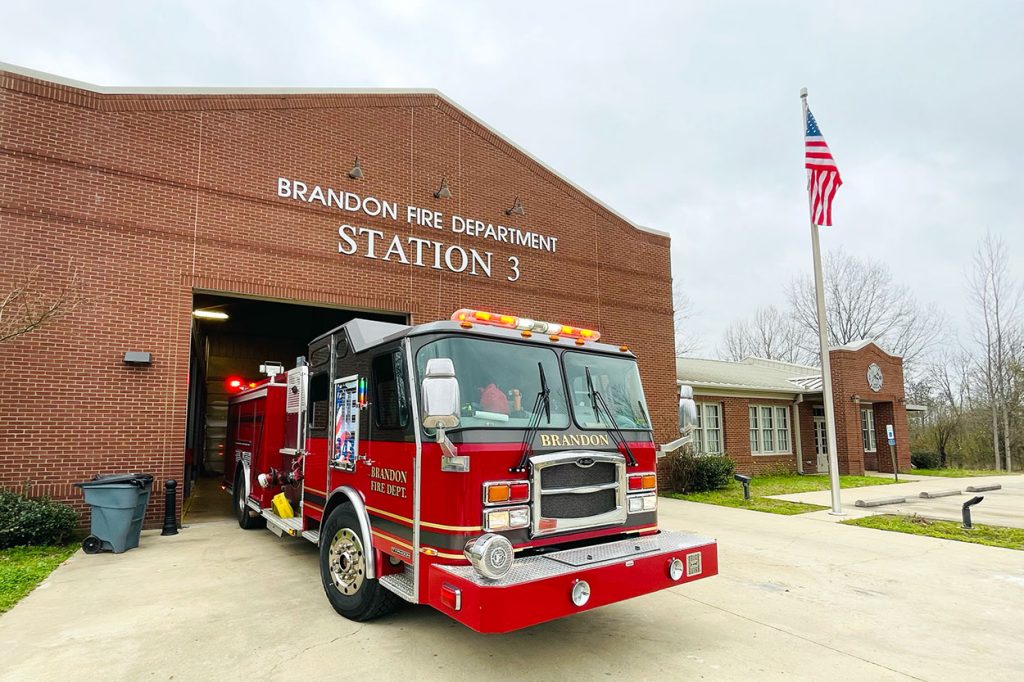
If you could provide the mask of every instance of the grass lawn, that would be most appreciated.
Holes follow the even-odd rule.
[[[786,515],[791,515],[828,509],[826,506],[772,499],[766,496],[825,490],[829,490],[829,477],[825,475],[805,475],[789,474],[760,477],[755,477],[751,483],[751,500],[744,500],[742,487],[737,481],[732,481],[727,488],[711,492],[695,493],[670,493],[666,495],[677,499]],[[893,479],[865,476],[840,476],[840,484],[842,488],[882,485],[894,483]]]
[[[914,469],[906,473],[911,475],[915,475],[946,477],[951,477],[955,478],[962,477],[970,477],[989,476],[1008,475],[1006,471],[947,468],[945,469]],[[1017,472],[1010,472],[1013,474],[1019,473]]]
[[[79,542],[65,545],[17,547],[0,550],[0,613],[5,612],[32,590],[79,547]]]
[[[1024,529],[983,525],[975,525],[973,530],[964,530],[958,522],[928,519],[916,516],[878,515],[842,521],[842,524],[920,535],[1019,550],[1024,550]]]

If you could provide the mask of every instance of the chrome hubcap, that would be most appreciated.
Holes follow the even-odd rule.
[[[347,596],[355,594],[361,587],[365,578],[365,561],[362,544],[358,536],[351,529],[343,528],[337,532],[331,542],[329,552],[329,565],[332,582],[341,593]]]

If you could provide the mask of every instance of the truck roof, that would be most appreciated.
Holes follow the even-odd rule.
[[[362,352],[384,343],[410,336],[432,333],[449,333],[454,332],[471,336],[499,338],[511,341],[541,344],[550,346],[551,342],[547,335],[536,333],[529,337],[523,337],[523,331],[480,324],[475,324],[469,329],[462,327],[461,323],[449,320],[436,321],[417,325],[406,325],[356,318],[320,335],[311,341],[310,344],[332,335],[343,329],[348,333],[350,349],[355,352]],[[631,357],[635,357],[633,353],[618,346],[588,340],[583,346],[577,346],[572,338],[564,338],[565,345],[576,349]]]

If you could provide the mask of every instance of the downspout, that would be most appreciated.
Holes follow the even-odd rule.
[[[792,412],[794,416],[794,432],[796,448],[797,464],[797,470],[799,475],[804,475],[804,470],[802,456],[802,441],[800,427],[800,419],[799,406],[803,401],[804,396],[801,392],[792,403]]]

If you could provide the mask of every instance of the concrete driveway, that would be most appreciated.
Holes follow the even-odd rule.
[[[906,483],[841,490],[841,497],[845,511],[852,517],[880,514],[892,514],[917,515],[932,518],[960,521],[962,504],[976,495],[983,495],[985,500],[972,508],[973,523],[1024,528],[1024,475],[1012,475],[960,478],[928,477],[913,475]],[[831,506],[830,491],[820,491],[774,496],[779,499]],[[905,497],[907,502],[868,508],[854,507],[857,500],[870,500],[885,497]],[[934,492],[958,489],[963,494],[931,499],[919,497],[922,492]],[[1000,483],[1001,490],[976,493],[965,492],[966,486],[981,486]],[[814,516],[821,516],[822,512],[816,512]]]
[[[736,679],[877,680],[885,678],[1019,680],[1024,651],[1018,608],[1024,601],[1024,553],[846,526],[800,517],[786,517],[662,499],[662,527],[695,530],[719,537],[721,576],[504,636],[480,636],[426,607],[409,607],[375,623],[355,624],[336,616],[321,593],[314,546],[261,531],[244,532],[228,521],[195,524],[172,538],[147,533],[140,548],[121,555],[76,555],[37,590],[0,619],[1,678],[5,680],[72,679],[466,679]]]

